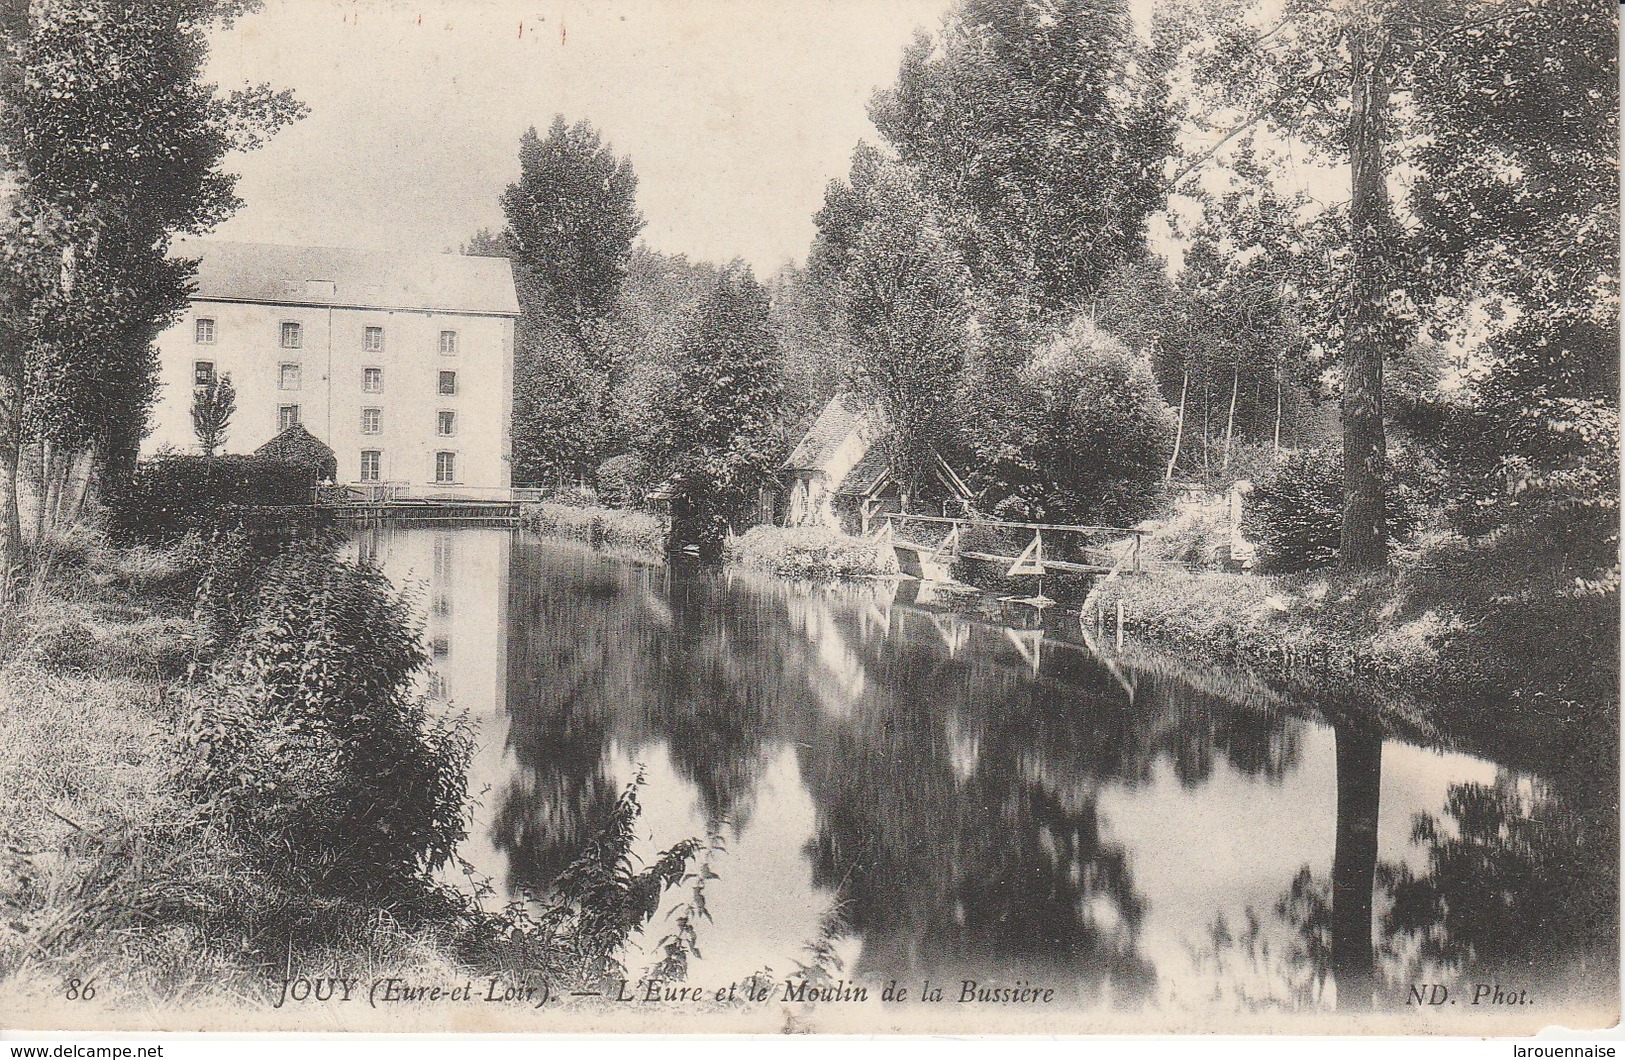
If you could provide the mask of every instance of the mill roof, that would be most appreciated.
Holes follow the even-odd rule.
[[[855,432],[867,425],[868,417],[849,395],[838,394],[829,401],[788,458],[783,469],[789,471],[813,471],[823,469],[840,445]]]
[[[176,242],[175,255],[199,258],[194,300],[417,310],[492,315],[517,315],[519,311],[511,264],[506,258],[368,249],[300,246],[193,239]]]

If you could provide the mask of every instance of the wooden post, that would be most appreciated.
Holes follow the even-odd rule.
[[[1134,536],[1133,557],[1134,571],[1137,575],[1141,571],[1140,562],[1140,546],[1142,534],[1136,532]]]
[[[1116,649],[1121,651],[1124,641],[1124,606],[1123,602],[1120,598],[1116,603]]]

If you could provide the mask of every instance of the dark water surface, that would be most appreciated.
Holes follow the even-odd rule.
[[[508,530],[366,530],[352,548],[416,594],[435,664],[430,689],[477,720],[480,743],[470,784],[484,804],[463,853],[508,894],[546,889],[642,768],[642,857],[691,836],[711,839],[699,947],[689,981],[713,985],[820,963],[834,978],[865,985],[1041,986],[1069,1006],[1186,1011],[1403,1007],[1418,985],[1443,984],[1464,1007],[1487,984],[1479,1003],[1554,1008],[1616,992],[1618,831],[1567,801],[1562,785],[1488,760],[1325,723],[1265,689],[1140,651],[1090,647],[1076,616],[985,604],[986,615],[962,615],[911,583],[808,586],[762,576],[642,566]],[[626,962],[633,975],[649,967],[669,922],[661,915]],[[694,899],[690,883],[668,896],[667,907]]]

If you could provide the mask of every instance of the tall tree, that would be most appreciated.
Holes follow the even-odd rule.
[[[556,116],[545,139],[530,128],[520,139],[520,180],[509,186],[501,200],[508,225],[501,237],[477,234],[470,253],[506,252],[513,260],[521,311],[515,342],[514,460],[520,480],[540,483],[589,478],[605,448],[605,408],[615,387],[613,330],[605,328],[626,274],[634,239],[645,223],[635,207],[637,181],[629,159],[619,157],[588,122],[567,125],[562,115]]]
[[[844,268],[838,280],[838,303],[854,349],[848,382],[856,397],[879,413],[885,424],[884,442],[893,475],[902,486],[906,503],[917,497],[930,469],[934,453],[953,436],[954,402],[970,339],[966,273],[909,166],[887,165],[878,170],[863,192],[863,221],[844,256]]]
[[[260,86],[222,95],[201,79],[211,28],[253,7],[242,0],[181,0],[160,6],[125,0],[43,0],[4,22],[6,61],[0,86],[0,159],[12,189],[0,236],[8,279],[0,293],[0,374],[0,484],[6,516],[0,522],[0,563],[13,563],[20,543],[16,517],[18,468],[26,444],[36,446],[40,514],[56,508],[72,455],[90,449],[105,481],[132,465],[155,389],[152,341],[182,307],[196,262],[169,257],[172,236],[205,231],[235,210],[234,177],[219,168],[228,151],[250,149],[303,111],[290,95]]]
[[[870,107],[872,120],[902,161],[916,167],[928,191],[941,203],[948,231],[977,285],[1065,319],[1113,268],[1142,254],[1147,218],[1163,204],[1163,165],[1172,147],[1174,127],[1167,107],[1166,73],[1169,41],[1160,34],[1151,46],[1138,38],[1126,0],[959,0],[936,35],[920,33],[907,51],[895,86],[878,93]]]
[[[590,323],[602,319],[613,305],[625,275],[634,239],[645,224],[635,205],[637,180],[629,159],[619,157],[586,120],[570,125],[558,114],[544,139],[531,127],[520,139],[520,180],[507,189],[501,202],[508,222],[505,243],[518,266],[530,276],[533,308],[544,311],[581,339]]]
[[[644,453],[650,468],[676,478],[698,535],[714,542],[729,529],[744,526],[751,516],[759,488],[769,483],[786,453],[778,414],[782,398],[779,349],[770,319],[767,293],[746,266],[736,261],[721,275],[684,338],[667,409],[669,449]]]

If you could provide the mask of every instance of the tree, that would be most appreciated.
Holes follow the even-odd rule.
[[[1498,4],[1492,18],[1417,57],[1413,102],[1432,133],[1415,155],[1419,172],[1408,200],[1420,223],[1416,240],[1425,283],[1435,297],[1455,305],[1489,303],[1501,322],[1479,352],[1486,363],[1446,428],[1446,451],[1463,495],[1462,511],[1501,523],[1542,505],[1591,509],[1617,527],[1619,347],[1619,231],[1617,9],[1599,4],[1516,2]],[[1612,545],[1600,541],[1599,555],[1611,566]]]
[[[857,399],[879,413],[885,424],[884,444],[895,479],[902,485],[905,504],[917,495],[931,468],[932,454],[953,435],[954,401],[969,342],[966,273],[909,167],[890,164],[876,171],[871,185],[863,188],[865,220],[851,241],[838,282],[837,301],[854,349],[848,383]]]
[[[606,402],[607,375],[596,368],[584,344],[561,324],[546,315],[525,313],[515,347],[524,354],[516,357],[514,376],[513,478],[523,484],[561,486],[589,478],[602,455],[604,430],[602,415]]]
[[[995,511],[1046,521],[1119,524],[1143,517],[1157,492],[1176,430],[1173,415],[1161,394],[1147,358],[1097,328],[1089,317],[1079,316],[1066,331],[1040,345],[1021,375],[1021,416],[1001,425],[1007,440],[994,472],[999,480],[1010,485],[1010,493],[995,505]]]
[[[1383,391],[1384,359],[1411,342],[1422,309],[1483,283],[1500,289],[1508,274],[1489,265],[1519,260],[1555,262],[1554,247],[1571,265],[1593,256],[1575,292],[1591,285],[1591,305],[1610,296],[1594,285],[1599,244],[1617,246],[1615,230],[1580,205],[1617,209],[1617,88],[1605,72],[1616,62],[1615,15],[1581,4],[1510,0],[1471,4],[1446,0],[1361,0],[1337,6],[1293,0],[1264,29],[1234,2],[1211,5],[1217,38],[1194,65],[1198,82],[1219,89],[1210,115],[1241,115],[1214,147],[1180,172],[1182,178],[1242,131],[1264,123],[1350,167],[1350,198],[1346,218],[1346,296],[1337,335],[1344,440],[1345,500],[1340,562],[1355,566],[1381,562],[1385,554]],[[1419,223],[1407,231],[1398,222],[1388,193],[1398,141],[1414,144],[1417,175],[1407,202]],[[1555,130],[1556,144],[1545,143],[1548,123]]]
[[[467,253],[507,252],[513,260],[521,312],[515,340],[514,457],[518,479],[537,482],[590,477],[606,447],[605,411],[614,387],[614,332],[606,326],[626,274],[634,239],[645,223],[635,207],[636,179],[629,160],[617,157],[589,122],[568,125],[557,115],[545,140],[532,127],[520,139],[520,181],[509,186],[501,199],[508,226],[500,238],[477,233]]]
[[[1137,36],[1126,0],[959,0],[935,36],[921,32],[907,50],[895,86],[878,93],[870,107],[871,119],[901,160],[917,169],[926,190],[941,206],[944,225],[977,286],[1065,320],[1112,269],[1143,254],[1147,219],[1164,201],[1162,166],[1172,148],[1174,129],[1167,106],[1168,38],[1146,46]]]
[[[767,294],[748,268],[737,261],[722,273],[683,341],[666,417],[670,449],[644,453],[649,467],[676,480],[696,532],[709,543],[721,538],[726,530],[744,525],[754,509],[758,488],[770,483],[786,452],[778,418],[781,401],[780,354],[770,321]]]
[[[625,275],[633,241],[645,224],[635,205],[637,182],[629,158],[618,158],[586,120],[569,126],[559,114],[543,140],[532,126],[520,141],[521,178],[507,189],[501,201],[508,224],[504,240],[516,264],[535,280],[528,292],[535,301],[527,308],[546,312],[581,340],[588,325],[609,313]]]
[[[248,5],[234,0],[184,0],[160,6],[117,0],[47,0],[4,22],[7,61],[0,89],[0,159],[11,187],[9,209],[0,224],[7,279],[0,291],[0,417],[0,488],[6,513],[0,531],[0,562],[11,564],[18,553],[17,476],[25,447],[36,452],[36,532],[58,513],[83,505],[94,476],[109,486],[129,473],[154,394],[153,339],[184,305],[195,262],[169,257],[172,236],[205,231],[235,210],[234,178],[219,166],[229,151],[250,149],[303,112],[290,95],[259,86],[222,96],[201,80],[211,26],[242,13]],[[77,501],[66,505],[63,493],[75,457],[88,451],[92,459]]]
[[[235,390],[232,385],[229,373],[224,373],[211,380],[207,386],[194,390],[191,417],[200,448],[206,456],[212,456],[228,439],[230,422],[236,410]]]

